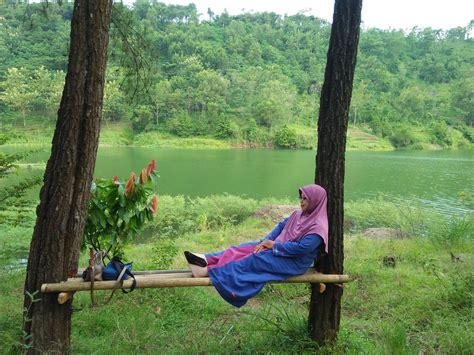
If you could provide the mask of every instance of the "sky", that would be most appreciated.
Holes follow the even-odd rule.
[[[410,30],[414,27],[431,27],[435,29],[447,29],[460,26],[465,27],[474,19],[474,0],[363,0],[362,16],[363,28],[398,29]],[[204,14],[203,19],[207,18],[207,9],[211,8],[214,13],[221,14],[226,8],[230,15],[235,15],[243,12],[242,8],[247,12],[261,12],[265,11],[291,15],[301,11],[306,11],[306,14],[325,19],[332,23],[334,0],[158,0],[164,3],[186,5],[192,2],[197,6],[198,12]],[[133,0],[123,1],[131,4]]]

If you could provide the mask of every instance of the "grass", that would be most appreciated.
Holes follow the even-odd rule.
[[[205,148],[216,149],[214,148],[226,149],[242,145],[231,140],[221,140],[210,137],[198,137],[180,138],[165,132],[161,132],[153,131],[134,134],[129,125],[121,123],[103,123],[100,135],[100,146],[128,146],[145,147],[168,148],[185,148],[200,149]],[[53,126],[35,125],[33,124],[28,127],[15,129],[11,138],[8,142],[8,146],[45,147],[50,147],[53,134]],[[347,150],[390,150],[394,148],[386,139],[379,138],[356,127],[350,127],[348,133]],[[317,142],[317,133],[316,128],[312,128],[296,125],[290,125],[291,129],[294,130],[297,136],[298,146],[303,149],[315,149]]]
[[[230,142],[212,138],[198,137],[182,138],[174,136],[170,134],[153,131],[135,134],[128,125],[120,123],[116,124],[108,124],[102,126],[98,145],[107,147],[118,146],[155,147],[178,148],[233,148]],[[50,147],[54,131],[52,127],[47,127],[31,125],[30,127],[24,128],[16,128],[6,146],[43,147]]]
[[[152,131],[135,134],[128,123],[112,123],[104,122],[100,134],[100,145],[109,147],[118,146],[152,147],[161,148],[189,148],[196,149],[209,148],[213,149],[217,148],[224,149],[248,146],[244,142],[234,139],[221,140],[211,137],[195,137],[181,138],[166,132]],[[375,135],[366,126],[349,126],[347,134],[347,151],[382,151],[395,149],[393,145],[388,138],[382,138]],[[24,128],[15,128],[8,144],[12,146],[40,147],[50,147],[53,134],[53,126],[33,123]],[[431,135],[422,128],[416,127],[402,132],[395,132],[393,138],[402,141],[409,139],[412,143],[404,147],[404,149],[423,149],[427,150],[440,149],[441,145],[430,143]],[[317,128],[292,124],[288,126],[296,133],[296,146],[300,149],[315,149],[317,145]],[[450,138],[452,142],[451,148],[461,148],[469,146],[466,140],[458,136],[462,133],[450,128]]]
[[[380,151],[393,150],[394,148],[392,144],[386,139],[378,137],[369,132],[369,130],[364,127],[350,126],[347,133],[347,143],[346,147],[348,151]],[[317,127],[310,127],[293,124],[287,126],[294,131],[296,135],[297,146],[302,149],[315,149],[317,146]]]
[[[10,138],[5,146],[12,146],[17,147],[17,146],[30,148],[42,148],[51,146],[52,139],[54,131],[53,132],[54,127],[44,127],[39,125],[37,126],[32,126],[21,129],[16,129],[8,132]]]
[[[99,140],[99,144],[102,146],[127,146],[132,145],[134,136],[132,129],[128,125],[121,123],[116,123],[112,124],[106,122],[102,124]]]
[[[179,148],[232,148],[231,144],[226,141],[224,141],[212,138],[196,137],[182,138],[159,132],[146,132],[135,135],[133,142],[133,145],[137,146],[154,147]]]
[[[306,336],[306,320],[308,312],[309,288],[306,284],[269,285],[245,307],[237,309],[224,302],[212,287],[164,289],[138,289],[128,295],[117,293],[110,305],[90,309],[90,295],[86,292],[76,294],[74,304],[72,342],[72,353],[239,353],[413,354],[425,353],[470,354],[474,348],[473,295],[472,291],[474,259],[473,227],[472,216],[448,222],[432,211],[418,210],[409,215],[398,213],[394,204],[376,199],[361,204],[361,211],[356,215],[358,203],[347,203],[346,214],[351,216],[356,227],[345,235],[345,272],[354,277],[355,281],[345,285],[342,303],[342,317],[338,339],[334,344],[320,347]],[[161,198],[161,212],[167,216],[149,228],[146,235],[125,251],[128,258],[134,261],[134,269],[154,269],[159,261],[171,268],[186,268],[182,251],[188,249],[207,252],[263,236],[273,225],[271,220],[251,217],[250,212],[267,203],[250,200],[246,209],[246,200],[228,196],[217,196],[189,202],[182,206],[178,198],[176,214],[183,213],[182,207],[191,206],[185,220],[194,221],[196,227],[189,228],[189,223],[176,221],[171,198]],[[22,298],[24,270],[20,268],[5,268],[7,261],[2,258],[0,270],[1,291],[0,304],[0,333],[4,353],[19,353]],[[31,221],[22,226],[3,224],[0,228],[2,243],[12,251],[23,247],[31,234]],[[401,228],[406,233],[405,238],[374,239],[364,236],[363,230],[368,226]],[[204,228],[202,216],[217,213],[233,217],[211,222]],[[384,266],[383,258],[392,255],[396,261],[394,268]],[[432,221],[440,218],[445,230],[433,228]],[[156,255],[161,252],[171,253],[173,257],[166,261]],[[236,207],[216,210],[217,206],[228,206],[231,199]],[[413,219],[424,221],[415,228]],[[101,292],[98,297],[105,298],[109,292]],[[83,255],[80,264],[85,265],[86,259]],[[451,253],[461,258],[452,260]],[[169,233],[171,227],[178,233]],[[375,213],[377,218],[368,220]]]
[[[378,137],[360,127],[355,126],[351,126],[348,128],[347,139],[347,144],[346,148],[350,151],[373,150],[379,151],[390,150],[394,149],[393,145],[386,139]]]
[[[426,127],[394,125],[385,138],[374,135],[370,128],[364,125],[356,126],[351,125],[347,130],[347,151],[383,151],[396,149],[431,150],[445,148],[465,148],[471,145],[461,132],[451,127],[447,128],[443,142],[437,143],[433,133]],[[248,142],[242,141],[242,137],[222,140],[211,137],[190,137],[186,138],[178,137],[167,132],[157,131],[134,133],[129,123],[123,122],[109,122],[103,121],[99,140],[101,146],[126,146],[168,148],[189,148],[196,149],[209,148],[213,149],[218,148],[224,149],[239,147],[248,147]],[[46,121],[39,117],[34,119],[25,127],[18,127],[8,129],[11,136],[8,145],[15,146],[38,147],[50,147],[54,129],[53,121]],[[287,125],[296,134],[296,148],[301,149],[315,149],[317,145],[317,128],[294,124]],[[254,142],[252,147],[271,147],[272,136],[271,132],[266,132],[262,142]],[[466,128],[469,133],[473,129]]]

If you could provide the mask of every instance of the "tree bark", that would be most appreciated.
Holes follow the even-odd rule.
[[[70,345],[71,317],[71,300],[64,305],[57,305],[57,294],[46,294],[36,293],[35,298],[40,302],[32,302],[28,295],[37,292],[43,283],[65,281],[69,275],[77,271],[79,254],[98,144],[101,111],[103,102],[104,80],[107,55],[108,35],[112,5],[112,0],[76,0],[71,25],[69,64],[52,145],[52,151],[44,176],[44,184],[41,190],[36,222],[31,244],[25,283],[24,318],[25,345],[30,353],[56,352],[65,353],[69,351]]]
[[[325,78],[321,94],[318,127],[318,142],[316,160],[316,172],[315,182],[326,189],[328,197],[329,243],[329,253],[317,261],[316,268],[324,273],[331,274],[343,274],[343,217],[345,158],[345,151],[349,112],[359,37],[362,4],[362,0],[336,0],[325,73]],[[328,284],[325,293],[319,294],[319,285],[312,284],[308,326],[311,337],[320,343],[327,343],[336,339],[340,321],[342,288],[336,285]]]

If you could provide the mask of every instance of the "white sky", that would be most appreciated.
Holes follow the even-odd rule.
[[[362,19],[364,28],[376,27],[383,29],[410,29],[416,26],[421,27],[431,27],[437,29],[447,29],[461,26],[465,28],[474,17],[474,0],[363,0]],[[203,19],[207,18],[207,10],[210,6],[214,13],[219,14],[226,9],[230,15],[240,14],[244,8],[246,12],[261,12],[268,11],[291,15],[303,10],[309,10],[307,13],[327,20],[332,23],[334,0],[159,0],[167,4],[175,4],[186,5],[192,2],[196,5],[199,12],[203,14]],[[134,0],[125,0],[126,3],[132,3]]]

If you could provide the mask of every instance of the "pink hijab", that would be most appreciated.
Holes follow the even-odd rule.
[[[328,253],[328,229],[327,206],[327,197],[325,189],[320,186],[315,184],[307,185],[299,189],[300,194],[308,199],[309,205],[308,209],[304,212],[297,210],[293,212],[279,236],[274,241],[279,242],[297,241],[307,234],[317,234],[321,236],[324,242],[325,248],[325,252]]]

